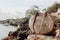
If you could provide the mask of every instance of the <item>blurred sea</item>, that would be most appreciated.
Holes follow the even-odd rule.
[[[9,32],[9,31],[13,31],[17,30],[17,27],[11,26],[9,25],[7,26],[3,24],[0,24],[0,40],[5,37],[7,37],[7,36]]]

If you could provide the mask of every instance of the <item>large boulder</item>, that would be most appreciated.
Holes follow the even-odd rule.
[[[42,34],[46,34],[52,31],[53,29],[53,25],[54,23],[50,15],[48,14],[50,13],[43,13],[39,15],[38,12],[37,14],[32,16],[29,21],[29,26],[33,33]]]

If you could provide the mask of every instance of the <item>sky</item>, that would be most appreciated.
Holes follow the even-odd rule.
[[[60,0],[0,0],[0,19],[4,19],[8,18],[6,19],[13,18],[24,17],[25,15],[26,10],[30,8],[34,5],[40,6],[38,7],[41,9],[42,9],[46,8],[50,6],[55,2],[60,2]]]

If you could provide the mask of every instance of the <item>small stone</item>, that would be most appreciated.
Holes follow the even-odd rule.
[[[60,37],[60,29],[57,29],[56,32],[56,37]]]

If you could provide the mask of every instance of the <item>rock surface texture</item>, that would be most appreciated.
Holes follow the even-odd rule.
[[[29,40],[60,40],[60,38],[56,38],[51,36],[40,35],[32,34],[34,35],[30,35],[26,38]]]

